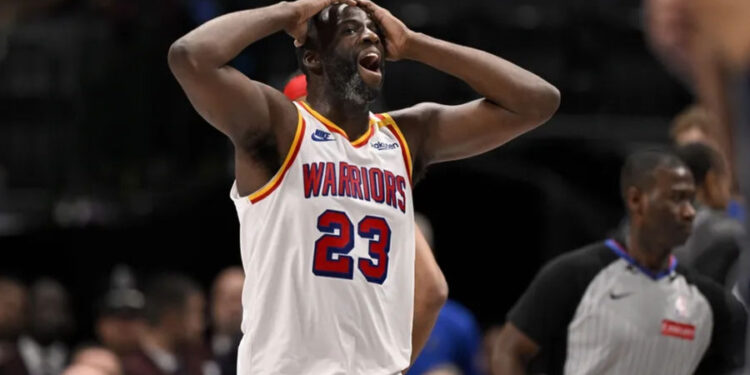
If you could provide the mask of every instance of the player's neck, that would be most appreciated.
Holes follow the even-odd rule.
[[[629,255],[641,266],[651,271],[658,273],[669,268],[669,262],[671,253],[671,249],[666,249],[659,245],[648,240],[635,228],[631,228],[629,235],[626,240],[625,246]]]
[[[313,109],[341,128],[346,132],[349,139],[353,140],[358,138],[368,130],[369,122],[369,103],[363,105],[340,99],[329,96],[317,95],[308,95],[307,102]]]

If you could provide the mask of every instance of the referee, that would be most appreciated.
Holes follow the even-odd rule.
[[[631,224],[625,237],[598,242],[558,257],[545,266],[509,313],[493,353],[493,374],[500,375],[533,373],[586,375],[591,374],[707,374],[716,375],[728,372],[742,365],[746,316],[740,304],[717,284],[679,265],[671,253],[672,248],[681,244],[689,237],[695,212],[691,202],[696,192],[690,170],[675,155],[659,152],[640,152],[628,158],[621,174],[621,189]]]

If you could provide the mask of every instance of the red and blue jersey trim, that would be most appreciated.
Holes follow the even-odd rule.
[[[387,113],[375,114],[375,116],[381,121],[380,126],[386,127],[396,138],[400,145],[403,159],[406,166],[410,184],[413,186],[412,175],[413,166],[411,152],[403,134],[391,116]]]
[[[309,104],[304,101],[299,101],[303,108],[326,127],[329,131],[342,135],[354,148],[360,148],[365,145],[374,134],[374,125],[372,120],[369,121],[368,128],[359,138],[353,141],[350,141],[347,133],[343,129],[309,106]]]

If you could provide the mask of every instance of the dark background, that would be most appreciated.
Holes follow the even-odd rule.
[[[166,66],[166,55],[170,43],[206,19],[227,11],[269,5],[271,1],[197,0],[19,0],[15,16],[0,7],[0,270],[29,282],[45,274],[62,280],[73,293],[81,338],[90,335],[93,303],[107,285],[108,273],[117,262],[131,265],[140,277],[164,270],[184,271],[207,286],[220,268],[239,263],[238,221],[228,192],[232,182],[231,145],[195,113]],[[483,327],[501,323],[506,312],[547,258],[606,236],[622,217],[617,185],[622,159],[635,148],[666,144],[669,120],[691,100],[648,51],[642,28],[642,11],[637,0],[461,0],[379,1],[415,30],[498,54],[542,76],[560,89],[563,100],[558,114],[546,125],[492,152],[476,158],[433,166],[416,188],[415,206],[434,223],[437,258],[449,282],[451,295],[474,311]],[[476,96],[464,83],[411,61],[388,64],[384,94],[385,109],[395,109],[422,101],[460,103]],[[280,33],[257,43],[240,55],[234,65],[253,78],[280,87],[296,67],[291,39]]]

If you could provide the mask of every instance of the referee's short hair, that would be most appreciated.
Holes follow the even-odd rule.
[[[623,200],[627,201],[627,192],[630,187],[635,187],[642,191],[649,190],[655,182],[654,173],[658,168],[666,168],[687,167],[683,161],[673,153],[665,150],[648,150],[644,151],[639,151],[630,155],[627,159],[621,171],[621,183],[620,187]]]
[[[712,170],[716,173],[727,173],[727,167],[721,154],[714,148],[705,144],[696,142],[697,143],[691,143],[678,147],[676,151],[677,155],[682,159],[691,171],[695,180],[695,184],[700,187],[704,185],[708,171]]]

